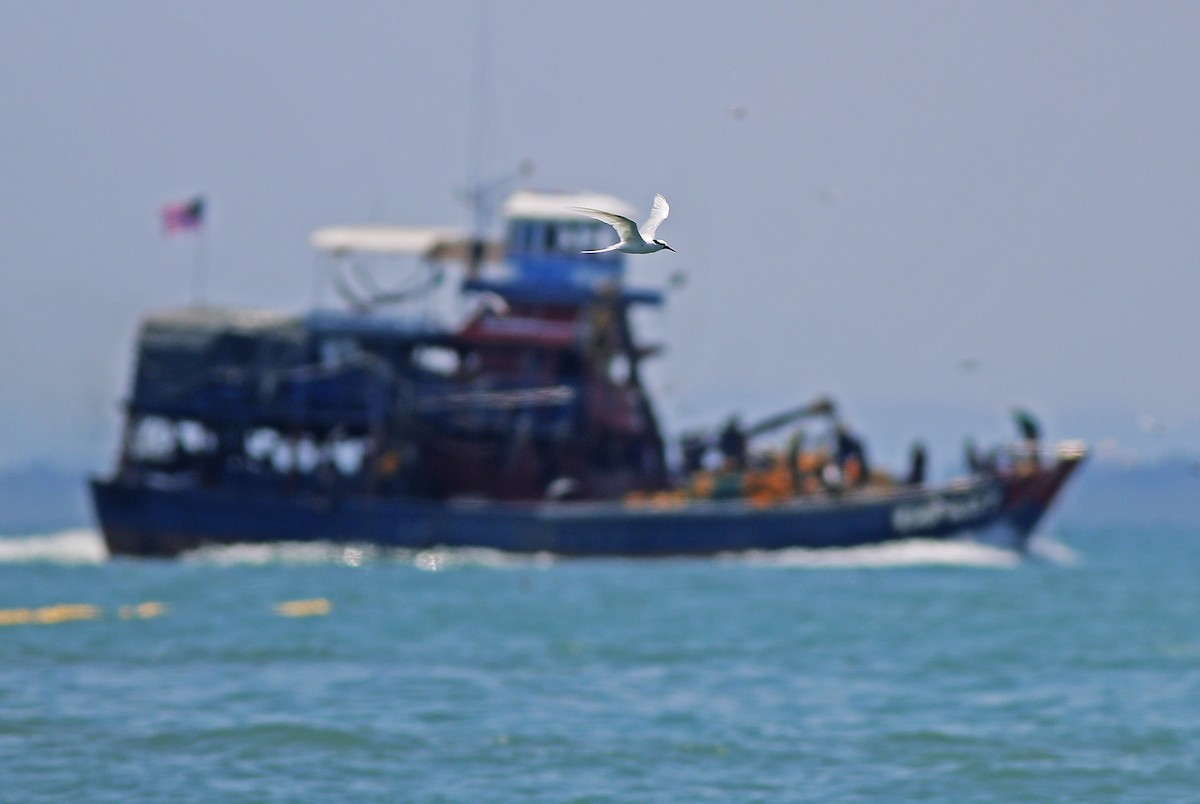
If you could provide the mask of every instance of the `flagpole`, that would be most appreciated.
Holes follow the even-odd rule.
[[[192,302],[193,306],[201,306],[204,302],[204,291],[207,257],[207,234],[203,226],[195,239],[195,246],[193,250],[193,275]]]
[[[192,306],[199,306],[204,303],[207,266],[207,237],[205,223],[205,200],[202,194],[185,201],[169,203],[162,208],[161,213],[164,234],[169,237],[186,232],[194,236],[192,263]]]

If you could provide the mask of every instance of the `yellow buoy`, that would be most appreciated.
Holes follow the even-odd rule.
[[[26,624],[33,622],[34,616],[34,611],[27,608],[22,608],[18,609],[4,609],[0,610],[0,627],[7,626]]]
[[[63,622],[98,619],[101,615],[100,607],[88,604],[58,604],[37,609],[35,613],[35,621],[40,624],[55,624]]]
[[[332,604],[328,599],[322,598],[290,601],[277,604],[274,608],[278,615],[288,617],[298,617],[321,616],[329,614],[332,609]]]
[[[100,607],[88,604],[58,604],[34,609],[25,608],[0,610],[0,627],[27,624],[38,624],[47,625],[73,621],[98,619],[101,615]]]
[[[121,606],[118,610],[118,614],[120,618],[125,620],[132,619],[148,619],[160,616],[166,612],[166,605],[160,602],[154,601],[148,601],[134,605],[127,605]]]

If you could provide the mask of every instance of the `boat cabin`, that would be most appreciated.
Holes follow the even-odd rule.
[[[385,295],[358,297],[350,310],[317,310],[301,316],[262,310],[198,307],[153,314],[143,322],[119,472],[130,482],[287,485],[308,491],[396,495],[433,499],[467,496],[528,501],[568,493],[594,499],[663,488],[667,478],[663,446],[655,412],[640,383],[639,362],[652,351],[635,342],[626,314],[632,304],[661,304],[659,294],[624,288],[624,254],[579,254],[613,241],[612,228],[570,211],[572,205],[628,210],[619,200],[593,195],[518,192],[504,205],[506,240],[493,244],[454,230],[389,227],[340,227],[316,231],[312,244],[337,260],[361,253],[414,256],[439,272],[454,262],[463,268],[456,290],[468,311],[460,320],[434,323],[429,317],[390,309]]]

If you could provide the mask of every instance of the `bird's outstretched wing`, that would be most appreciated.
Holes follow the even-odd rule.
[[[639,244],[644,242],[634,221],[620,215],[590,208],[572,207],[572,211],[606,223],[614,227],[622,242],[628,242]]]
[[[655,237],[656,231],[659,226],[669,215],[669,206],[664,196],[660,194],[656,194],[653,201],[649,218],[641,228],[641,233],[646,241],[652,241]]]

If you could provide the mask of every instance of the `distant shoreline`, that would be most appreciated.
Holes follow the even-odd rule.
[[[76,528],[90,527],[94,525],[87,496],[85,472],[53,467],[43,463],[37,463],[0,471],[0,536],[43,534]]]

